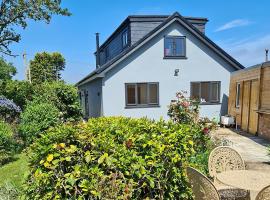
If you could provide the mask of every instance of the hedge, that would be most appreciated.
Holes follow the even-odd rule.
[[[90,119],[87,123],[80,123],[76,125],[68,124],[62,125],[48,131],[29,148],[30,174],[26,181],[25,196],[29,199],[193,199],[188,186],[185,171],[189,159],[196,154],[196,149],[204,148],[197,146],[195,149],[193,145],[198,143],[193,138],[204,140],[201,130],[197,126],[177,124],[171,122],[159,121],[155,122],[147,119],[135,119],[120,117],[109,117],[107,118]]]

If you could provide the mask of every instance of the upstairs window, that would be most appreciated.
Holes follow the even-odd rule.
[[[167,58],[185,58],[186,56],[186,38],[182,36],[166,36],[164,39],[164,57]]]
[[[191,98],[197,99],[199,100],[201,104],[216,103],[220,103],[220,82],[216,81],[210,81],[208,82],[192,82],[191,85]]]
[[[240,96],[241,90],[240,83],[237,83],[236,88],[236,103],[235,101],[236,105],[236,108],[239,108],[240,106]]]
[[[128,30],[125,30],[122,34],[122,46],[123,48],[127,46],[128,44]]]
[[[157,106],[159,103],[159,98],[158,93],[159,88],[158,87],[158,83],[128,83],[125,85],[126,95],[126,107],[146,107]]]

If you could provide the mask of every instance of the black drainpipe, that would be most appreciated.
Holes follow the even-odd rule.
[[[100,64],[100,55],[99,40],[99,33],[96,33],[96,69],[99,68]]]

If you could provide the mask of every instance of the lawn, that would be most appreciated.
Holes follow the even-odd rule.
[[[15,161],[9,163],[1,167],[0,168],[0,178],[1,176],[0,183],[0,200],[5,199],[16,199],[17,194],[21,191],[24,177],[27,173],[28,168],[27,165],[27,158],[25,154],[18,154]]]

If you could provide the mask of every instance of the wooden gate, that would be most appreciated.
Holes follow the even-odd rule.
[[[258,103],[258,80],[252,80],[250,81],[245,81],[243,84],[243,92],[242,111],[242,122],[241,126],[242,130],[246,131],[253,134],[256,134],[257,130],[258,120],[258,113],[256,112]]]

